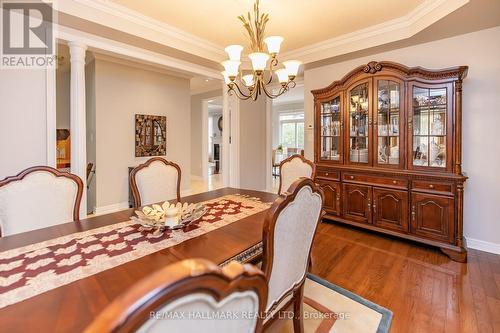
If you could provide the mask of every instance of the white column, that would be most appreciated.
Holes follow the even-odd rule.
[[[85,57],[87,46],[78,42],[69,42],[68,45],[70,49],[70,68],[71,72],[70,95],[70,127],[71,153],[71,173],[77,175],[82,179],[84,186],[83,194],[80,209],[80,218],[85,218],[87,213],[87,199],[86,176],[86,107],[85,103],[86,99],[85,92]]]
[[[229,97],[227,93],[227,85],[222,81],[223,112],[223,120],[222,143],[223,141],[222,150],[222,171],[223,187],[230,187],[230,172],[231,174],[230,166],[231,168],[230,159],[230,139],[231,131],[230,122]]]

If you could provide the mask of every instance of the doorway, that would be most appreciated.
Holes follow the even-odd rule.
[[[223,187],[223,154],[225,146],[223,139],[224,128],[223,109],[223,100],[222,96],[218,96],[202,100],[202,168],[203,184],[192,184],[192,191],[197,192],[197,187],[208,191],[217,189]]]
[[[271,108],[271,164],[271,188],[274,193],[277,193],[279,185],[279,165],[281,161],[290,156],[296,154],[304,155],[304,139],[305,135],[304,106],[304,89],[303,85],[298,85],[283,95],[273,100]]]

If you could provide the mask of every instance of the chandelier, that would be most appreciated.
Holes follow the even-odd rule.
[[[229,59],[221,63],[225,69],[222,74],[227,85],[229,94],[235,93],[237,97],[243,100],[251,99],[255,101],[263,93],[270,98],[275,98],[283,94],[296,85],[295,81],[301,62],[296,60],[284,61],[283,64],[284,68],[275,69],[279,63],[277,56],[284,38],[279,36],[272,36],[264,38],[266,25],[269,20],[269,14],[260,14],[259,7],[259,0],[256,0],[254,7],[254,18],[252,24],[252,19],[250,11],[247,16],[242,15],[237,18],[242,22],[244,27],[250,38],[250,48],[253,52],[248,55],[253,69],[251,74],[244,74],[240,67],[241,63],[241,53],[244,47],[240,45],[231,45],[225,48],[225,52],[229,55]],[[274,74],[276,74],[277,80],[280,83],[278,92],[273,92],[272,86],[275,86]],[[264,43],[267,48],[267,53],[265,52]]]

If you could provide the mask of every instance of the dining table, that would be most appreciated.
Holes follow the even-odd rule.
[[[204,258],[221,265],[233,260],[244,262],[255,261],[262,253],[262,232],[264,220],[272,202],[277,198],[276,194],[258,191],[230,188],[216,190],[184,197],[180,202],[195,203],[211,203],[214,210],[218,207],[227,212],[234,212],[234,218],[215,228],[208,224],[199,230],[184,234],[172,245],[168,239],[153,245],[144,240],[134,245],[134,252],[117,251],[121,254],[112,260],[105,255],[102,262],[87,259],[88,268],[79,266],[68,259],[56,259],[56,269],[37,273],[36,279],[21,282],[15,275],[42,269],[42,265],[54,264],[55,255],[78,250],[85,257],[91,247],[79,248],[83,243],[90,242],[97,250],[103,241],[108,241],[112,250],[121,250],[112,240],[117,238],[117,231],[134,236],[129,230],[134,223],[131,217],[135,215],[135,209],[129,209],[105,215],[95,216],[75,222],[67,223],[0,238],[0,332],[82,332],[101,311],[117,297],[141,279],[165,266],[180,260],[192,258]],[[43,259],[23,267],[22,262],[36,256]],[[12,276],[20,283],[17,287],[7,288]],[[230,198],[243,198],[240,209]],[[130,242],[134,242],[134,237],[128,237]],[[57,270],[65,267],[71,267],[62,271]],[[62,275],[60,280],[54,272]],[[252,210],[252,206],[260,208]]]

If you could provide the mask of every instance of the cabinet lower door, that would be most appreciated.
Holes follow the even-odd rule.
[[[373,224],[383,228],[407,233],[409,231],[408,220],[408,193],[404,191],[393,190],[377,188],[373,188],[373,192],[372,196],[373,200],[372,208],[373,212]]]
[[[444,242],[453,243],[454,239],[454,199],[448,197],[436,195],[416,193],[412,193],[411,198],[411,232],[417,235],[431,239]]]
[[[341,197],[340,184],[336,182],[322,180],[318,182],[322,189],[324,193],[324,198],[323,207],[326,212],[331,215],[336,215],[336,216],[340,215],[340,199]]]
[[[371,223],[371,187],[362,185],[347,184],[343,183],[343,217],[346,219],[358,222],[365,223]]]

